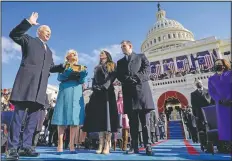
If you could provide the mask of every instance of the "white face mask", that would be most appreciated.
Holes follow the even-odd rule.
[[[52,103],[52,107],[55,107],[56,103]]]

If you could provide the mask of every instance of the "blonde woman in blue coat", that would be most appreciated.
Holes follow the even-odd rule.
[[[63,139],[64,131],[66,126],[70,126],[70,141],[69,143],[70,151],[75,151],[74,142],[75,132],[79,127],[83,125],[85,113],[84,112],[84,101],[83,94],[82,85],[84,82],[87,75],[86,67],[77,64],[78,62],[78,56],[76,51],[74,50],[69,50],[66,55],[65,69],[62,74],[61,72],[58,76],[58,81],[60,81],[58,97],[57,98],[57,102],[55,107],[53,116],[52,120],[52,124],[57,125],[58,127],[58,144],[57,151],[62,153],[63,149]]]

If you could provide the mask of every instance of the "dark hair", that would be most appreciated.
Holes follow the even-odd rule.
[[[120,44],[127,43],[125,44],[132,45],[131,41],[127,40],[123,40],[123,42],[122,40]]]
[[[222,61],[223,66],[225,67],[224,71],[232,70],[231,69],[231,65],[227,60],[223,59],[217,59],[214,63],[214,65],[217,61],[221,60],[219,61]]]
[[[107,58],[106,64],[107,70],[109,72],[111,72],[115,70],[115,63],[113,62],[111,54],[107,51],[106,50],[102,50],[101,52],[102,53],[100,54],[105,53]],[[101,63],[100,61],[99,64]]]

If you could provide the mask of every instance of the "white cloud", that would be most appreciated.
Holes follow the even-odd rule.
[[[55,50],[51,48],[52,53],[53,55],[53,59],[54,63],[62,62],[63,61],[61,57],[57,55]]]
[[[3,36],[2,39],[2,62],[4,63],[8,63],[13,60],[21,60],[21,48],[18,44],[14,43],[11,39]],[[57,55],[55,50],[51,48],[51,50],[53,54],[53,59],[55,63],[56,63],[62,60],[62,58]]]
[[[88,65],[93,66],[93,67],[97,65],[99,61],[99,55],[102,50],[106,50],[107,51],[111,54],[112,58],[114,61],[115,62],[120,59],[120,58],[124,56],[123,55],[121,51],[121,48],[119,44],[116,44],[112,45],[104,47],[98,49],[94,49],[91,54],[81,53],[78,54],[79,58],[80,64],[84,64],[88,66]]]
[[[2,62],[4,63],[8,63],[9,61],[13,59],[13,60],[17,59],[21,59],[21,48],[18,44],[14,43],[11,39],[8,38],[3,36],[2,39]]]

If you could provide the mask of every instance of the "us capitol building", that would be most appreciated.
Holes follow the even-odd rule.
[[[213,36],[198,40],[194,40],[194,34],[178,22],[167,18],[165,10],[161,9],[158,3],[158,11],[156,15],[157,22],[150,28],[144,41],[141,46],[141,50],[147,57],[150,63],[152,74],[155,78],[149,82],[153,92],[153,96],[155,104],[159,112],[164,112],[164,109],[168,107],[167,99],[175,100],[177,106],[184,107],[191,105],[190,100],[190,93],[195,90],[195,86],[194,82],[196,78],[203,82],[204,87],[208,88],[208,78],[213,74],[212,69],[214,65],[214,61],[219,58],[224,58],[229,61],[231,61],[231,39],[220,40]],[[165,78],[158,78],[161,74]],[[204,72],[205,68],[209,72]],[[181,75],[184,71],[185,75]],[[194,72],[187,72],[192,71]]]
[[[159,113],[164,111],[170,105],[174,103],[174,107],[178,106],[181,108],[191,105],[190,100],[190,93],[195,90],[194,80],[197,79],[202,80],[204,87],[208,87],[208,78],[213,74],[212,69],[214,65],[214,61],[218,58],[224,58],[230,61],[231,53],[231,39],[220,40],[213,36],[198,40],[194,40],[194,34],[181,24],[175,20],[169,19],[166,16],[166,11],[160,8],[158,3],[158,11],[155,16],[157,20],[147,33],[146,37],[141,46],[141,50],[147,57],[150,63],[153,78],[150,82],[150,86],[152,90],[155,105]],[[51,97],[56,97],[58,89],[54,86],[48,85],[47,93],[51,93]],[[86,102],[88,101],[88,97],[91,93],[90,89],[84,92]],[[116,91],[120,90],[120,86],[116,86]],[[172,100],[168,103],[166,100]],[[208,73],[203,71],[208,70]]]

